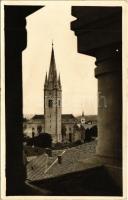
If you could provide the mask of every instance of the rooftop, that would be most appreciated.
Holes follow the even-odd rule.
[[[82,159],[86,159],[91,157],[91,156],[95,155],[96,141],[92,141],[92,142],[83,144],[69,149],[65,149],[65,150],[62,157],[62,165],[58,164],[57,160],[57,156],[61,154],[62,154],[63,150],[53,150],[53,157],[49,157],[47,161],[47,165],[45,165],[44,163],[45,155],[37,156],[37,158],[30,162],[27,166],[27,173],[28,177],[27,178],[32,181],[37,180],[44,179],[48,178],[55,177],[69,173],[76,171],[79,171],[85,169],[85,165],[82,161]],[[47,166],[47,171],[45,174],[46,167]],[[33,168],[31,167],[34,166]],[[44,169],[44,173],[43,171]]]
[[[72,122],[70,123],[74,122],[75,123],[76,122],[76,118],[71,114],[62,114],[62,122],[65,123],[69,123]],[[34,115],[32,118],[32,120],[44,120],[44,115]]]

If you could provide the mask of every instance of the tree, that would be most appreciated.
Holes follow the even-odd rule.
[[[94,125],[91,129],[91,136],[93,137],[97,137],[98,133],[97,125]]]
[[[91,132],[89,128],[87,128],[85,132],[85,141],[91,141]]]
[[[51,147],[52,145],[52,138],[50,134],[46,133],[40,133],[40,135],[36,137],[35,138],[35,146],[42,147],[42,148]]]

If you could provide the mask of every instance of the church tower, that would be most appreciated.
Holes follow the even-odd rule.
[[[57,73],[55,61],[53,45],[52,46],[51,58],[49,72],[48,77],[46,72],[46,74],[44,86],[44,107],[45,129],[45,133],[47,133],[51,134],[53,142],[53,143],[62,142],[61,129],[61,122],[62,104],[62,92],[61,87],[60,74],[58,78],[57,75]]]

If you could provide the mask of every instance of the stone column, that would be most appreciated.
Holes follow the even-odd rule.
[[[78,19],[71,23],[71,28],[75,33],[77,37],[78,45],[78,52],[91,56],[96,57],[96,63],[95,76],[98,80],[98,141],[96,151],[96,156],[107,168],[110,172],[110,174],[115,180],[118,185],[122,187],[122,167],[121,169],[122,161],[122,49],[122,7],[98,7],[74,6],[72,9],[72,15]]]
[[[121,45],[117,44],[106,47],[97,50],[96,55],[96,63],[97,67],[95,70],[95,75],[98,80],[98,143],[96,151],[96,154],[104,161],[108,164],[121,165],[122,155],[122,57],[121,59],[122,55]]]

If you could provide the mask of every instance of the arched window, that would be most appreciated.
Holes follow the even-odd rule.
[[[53,101],[51,100],[48,101],[48,106],[51,107],[53,106]]]
[[[58,102],[58,103],[60,107],[60,99]]]

